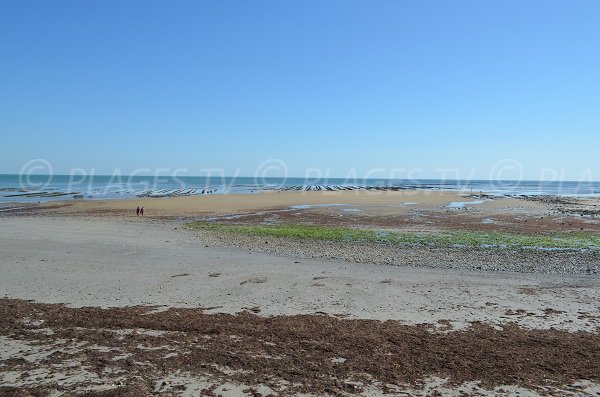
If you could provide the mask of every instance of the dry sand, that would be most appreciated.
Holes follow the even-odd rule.
[[[380,396],[386,382],[410,382],[402,387],[391,387],[392,395],[537,395],[552,391],[556,395],[591,395],[600,392],[596,358],[600,320],[600,278],[593,276],[523,274],[376,265],[321,259],[297,258],[240,249],[213,246],[182,227],[182,221],[143,219],[128,216],[102,218],[106,214],[128,213],[135,201],[93,202],[57,208],[64,216],[10,216],[0,219],[0,293],[2,314],[0,340],[0,396],[26,395],[12,387],[42,387],[58,395],[64,392],[110,389],[121,385],[125,388],[110,395],[199,395],[255,396],[288,391],[294,395],[322,395],[326,394]],[[416,198],[389,193],[377,200],[353,193],[335,196],[319,193],[271,193],[254,202],[254,196],[235,197],[221,196],[142,200],[148,211],[171,217],[180,212],[202,214],[209,206],[214,213],[230,213],[317,203],[344,203],[382,208],[402,202],[421,202],[422,210],[444,208],[451,201],[470,201],[453,193]],[[489,212],[518,207],[530,212],[547,211],[545,204],[502,198]],[[73,309],[22,302],[15,298],[44,303],[65,303],[70,307],[120,307],[124,310]],[[96,217],[69,216],[68,211],[89,213],[100,206]],[[137,305],[156,306],[153,317]],[[450,336],[425,337],[434,330]],[[242,311],[259,314],[222,317]],[[349,320],[340,323],[321,313]],[[389,323],[371,323],[367,320],[396,320]],[[382,338],[381,326],[390,334]]]
[[[544,275],[427,269],[416,267],[371,265],[332,260],[295,258],[232,248],[208,247],[178,223],[150,222],[146,223],[58,218],[9,218],[3,220],[0,235],[0,262],[4,276],[0,280],[0,296],[33,300],[48,303],[65,303],[76,306],[129,306],[138,304],[214,308],[210,312],[235,313],[246,308],[258,307],[263,315],[324,313],[379,320],[395,319],[414,324],[450,320],[455,327],[463,327],[472,321],[484,321],[499,324],[515,321],[528,327],[543,328],[555,327],[568,330],[594,330],[598,327],[597,304],[600,299],[600,278],[586,276]],[[545,309],[552,309],[563,313],[547,317]]]

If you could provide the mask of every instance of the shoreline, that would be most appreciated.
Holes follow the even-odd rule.
[[[14,204],[0,207],[0,218],[20,216],[113,217],[140,221],[144,219],[205,220],[225,222],[260,223],[305,223],[319,225],[389,229],[412,231],[464,230],[492,232],[496,231],[535,234],[561,232],[600,232],[600,199],[580,199],[551,196],[519,198],[497,197],[450,192],[407,190],[399,192],[338,191],[334,192],[275,192],[251,194],[190,196],[181,197],[108,200],[87,200],[61,201],[37,204]],[[135,217],[136,206],[145,207],[144,217]]]
[[[540,200],[547,198],[568,199],[595,199],[600,200],[600,192],[586,193],[575,193],[569,192],[563,193],[544,191],[527,190],[517,191],[506,191],[494,189],[453,188],[416,186],[407,185],[403,186],[357,185],[304,185],[275,188],[254,187],[220,190],[216,187],[194,188],[162,189],[153,188],[135,193],[128,192],[102,193],[96,196],[89,192],[85,193],[73,191],[56,191],[52,189],[39,191],[15,188],[1,188],[0,191],[13,193],[0,197],[0,205],[11,204],[30,204],[63,203],[78,201],[111,201],[138,200],[146,198],[157,199],[192,197],[198,198],[210,196],[249,195],[256,195],[287,192],[310,193],[318,192],[323,193],[330,193],[367,192],[371,194],[381,194],[399,192],[420,192],[428,194],[440,193],[445,194],[470,195],[494,198],[506,198]],[[7,200],[7,198],[14,198],[15,200]]]
[[[144,206],[148,210],[156,210],[162,214],[181,210],[185,213],[201,212],[219,214],[237,213],[244,211],[292,208],[293,206],[334,205],[339,204],[350,205],[390,206],[399,210],[404,206],[409,205],[413,208],[439,208],[449,205],[454,202],[479,204],[478,199],[484,198],[490,201],[481,206],[485,207],[497,202],[498,206],[520,203],[526,207],[536,207],[535,203],[517,198],[483,196],[460,192],[419,190],[385,191],[372,191],[357,190],[353,191],[332,191],[266,192],[246,194],[237,194],[169,197],[113,199],[105,200],[59,200],[50,202],[29,204],[42,208],[46,206],[61,206],[77,208],[92,208],[112,210],[121,210],[130,209],[136,205]],[[9,205],[16,205],[20,203],[13,203]]]

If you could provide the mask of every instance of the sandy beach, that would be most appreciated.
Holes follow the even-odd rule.
[[[196,395],[249,396],[265,395],[435,395],[593,395],[600,392],[600,308],[599,253],[593,250],[544,250],[385,245],[369,242],[321,241],[237,234],[228,231],[194,230],[187,225],[196,220],[228,226],[308,224],[318,227],[354,227],[363,230],[396,230],[405,233],[435,233],[444,230],[485,233],[491,229],[514,233],[598,233],[598,219],[573,213],[574,204],[508,198],[476,197],[468,193],[408,191],[404,192],[289,192],[242,195],[50,203],[3,212],[0,222],[0,264],[4,275],[0,280],[0,390],[8,396],[18,388],[25,394],[68,391],[93,395]],[[137,217],[133,211],[138,204],[147,208],[145,217]]]
[[[0,159],[0,397],[600,397],[600,53],[598,49],[600,2],[486,1],[435,2],[413,1],[223,1],[133,1],[117,2],[88,1],[48,2],[4,1],[0,6],[2,155]]]
[[[353,191],[340,191],[264,192],[252,194],[216,194],[200,196],[192,196],[161,198],[144,198],[121,200],[75,200],[59,203],[65,213],[93,213],[97,212],[114,213],[129,213],[138,205],[143,206],[150,216],[189,216],[207,214],[232,214],[253,211],[280,209],[285,209],[295,206],[343,205],[355,207],[367,206],[378,213],[406,213],[412,209],[445,209],[452,203],[467,203],[471,202],[480,207],[499,210],[503,208],[518,208],[524,210],[532,210],[544,208],[538,203],[504,197],[484,202],[468,193],[462,192],[415,190],[393,191],[372,191],[357,190]],[[57,203],[48,203],[43,206],[54,207]]]

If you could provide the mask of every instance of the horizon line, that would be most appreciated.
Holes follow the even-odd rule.
[[[0,176],[32,176],[41,177],[48,176],[52,177],[56,176],[65,177],[69,177],[73,176],[80,177],[112,177],[116,178],[131,177],[164,178],[218,178],[225,179],[242,178],[263,180],[266,179],[305,179],[324,180],[333,179],[356,180],[374,180],[397,181],[432,181],[473,182],[487,182],[491,181],[512,182],[540,182],[561,183],[565,182],[578,183],[600,183],[600,180],[552,180],[530,179],[480,179],[432,178],[418,178],[414,179],[396,178],[388,178],[384,177],[378,178],[356,177],[352,178],[346,177],[331,177],[333,176],[313,178],[294,176],[265,176],[263,177],[251,176],[202,175],[179,175],[175,176],[163,175],[142,175],[122,174],[118,175],[114,174],[100,174],[78,175],[64,174],[60,173],[54,174],[30,174],[8,173],[0,173]]]

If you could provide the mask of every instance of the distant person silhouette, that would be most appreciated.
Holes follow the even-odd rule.
[[[139,216],[140,214],[140,209],[139,205],[136,209],[136,215]]]
[[[144,207],[141,207],[140,211],[140,215],[143,216],[144,216]]]

